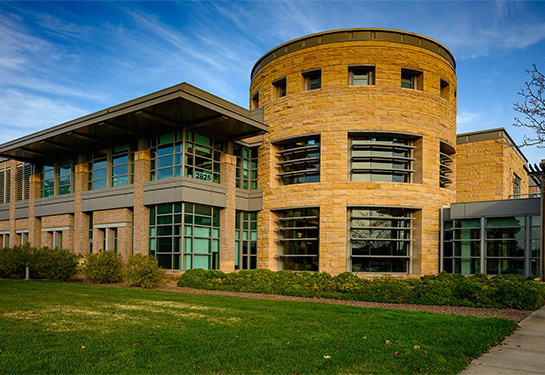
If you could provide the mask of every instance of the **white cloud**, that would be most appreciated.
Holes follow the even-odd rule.
[[[2,119],[2,132],[0,132],[0,143],[32,133],[73,119],[85,115],[85,111],[69,103],[53,100],[38,96],[26,94],[20,91],[12,90],[4,91],[0,96],[0,119]]]

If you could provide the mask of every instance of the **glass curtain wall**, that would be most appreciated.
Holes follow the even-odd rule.
[[[159,265],[166,269],[173,270],[185,270],[198,268],[207,269],[219,269],[220,223],[220,210],[214,207],[185,203],[174,203],[158,205],[150,207],[149,246],[149,255],[158,258]]]

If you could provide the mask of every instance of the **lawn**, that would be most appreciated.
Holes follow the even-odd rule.
[[[459,373],[467,364],[469,359],[476,357],[517,327],[515,322],[493,318],[481,318],[381,309],[373,309],[317,303],[254,299],[211,295],[195,295],[152,290],[132,289],[69,283],[0,280],[0,373],[267,373],[280,374],[329,373]]]

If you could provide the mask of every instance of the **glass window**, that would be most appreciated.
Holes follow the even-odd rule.
[[[220,183],[221,165],[221,155],[223,148],[223,143],[208,136],[187,130],[185,133],[185,147],[184,144],[184,131],[179,131],[162,135],[150,140],[150,149],[151,153],[150,168],[150,180],[157,180],[184,176],[211,182]]]
[[[367,136],[352,137],[351,142],[351,181],[358,181],[397,182],[410,182],[413,171],[412,164],[415,159],[411,156],[414,148],[411,144],[410,140],[393,136],[377,136],[371,135]]]
[[[278,225],[279,258],[282,265],[281,268],[285,270],[302,271],[319,271],[319,208],[302,208],[300,209],[287,210],[279,212]]]
[[[149,247],[150,256],[158,258],[159,265],[166,269],[173,270],[184,270],[197,268],[210,269],[217,269],[219,265],[219,250],[220,232],[219,209],[213,207],[183,203],[158,205],[150,208]]]
[[[312,71],[303,73],[304,81],[304,87],[305,91],[313,90],[322,88],[321,87],[321,70],[314,70]]]
[[[258,177],[257,173],[258,163],[258,148],[256,147],[251,148],[238,145],[235,145],[234,154],[237,158],[237,168],[236,187],[250,190],[257,189],[257,183]]]
[[[88,157],[88,189],[93,190],[110,187],[126,185],[134,183],[134,153],[137,149],[137,145],[135,144],[124,144],[92,152]]]
[[[43,165],[41,168],[41,174],[40,172],[41,180],[41,197],[50,197],[55,195],[54,183],[55,181],[55,167],[53,163],[49,165]]]
[[[357,86],[374,85],[374,76],[375,66],[361,66],[359,67],[349,67],[348,70],[349,74],[348,77],[349,85],[353,86]]]
[[[401,69],[401,87],[404,88],[418,90],[422,90],[422,72],[416,70],[408,69]]]
[[[286,84],[286,78],[282,78],[273,82],[276,98],[278,98],[285,97],[287,93]]]
[[[285,185],[316,182],[320,182],[320,136],[313,136],[311,137],[301,137],[294,141],[290,141],[281,145],[278,154],[280,161],[278,162],[279,168],[279,177],[282,184]]]
[[[60,195],[69,194],[73,192],[73,163],[71,158],[66,158],[58,161],[58,166],[57,189],[57,194]]]
[[[351,272],[403,273],[410,273],[412,250],[412,215],[410,210],[399,208],[360,208],[352,209],[350,214]]]
[[[521,193],[521,178],[515,173],[513,173],[513,194],[515,197],[519,197]]]
[[[257,269],[257,212],[252,212],[236,211],[236,217],[235,248],[235,269]]]

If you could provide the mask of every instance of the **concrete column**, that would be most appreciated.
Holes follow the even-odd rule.
[[[134,189],[133,198],[134,196],[133,210],[134,214],[133,225],[134,236],[133,241],[133,253],[137,254],[148,255],[149,251],[148,247],[149,239],[148,240],[149,226],[149,209],[144,204],[144,183],[149,181],[150,169],[150,149],[135,151],[134,160]]]
[[[88,241],[89,219],[88,215],[82,212],[82,192],[87,190],[88,168],[88,163],[80,158],[79,163],[75,166],[74,181],[74,228],[73,251],[78,254],[84,254],[88,252]]]
[[[226,186],[226,207],[221,211],[220,218],[221,225],[220,240],[220,270],[224,272],[233,272],[235,268],[235,238],[236,192],[236,157],[232,155],[223,153],[221,163],[222,176],[221,174],[222,183]]]

